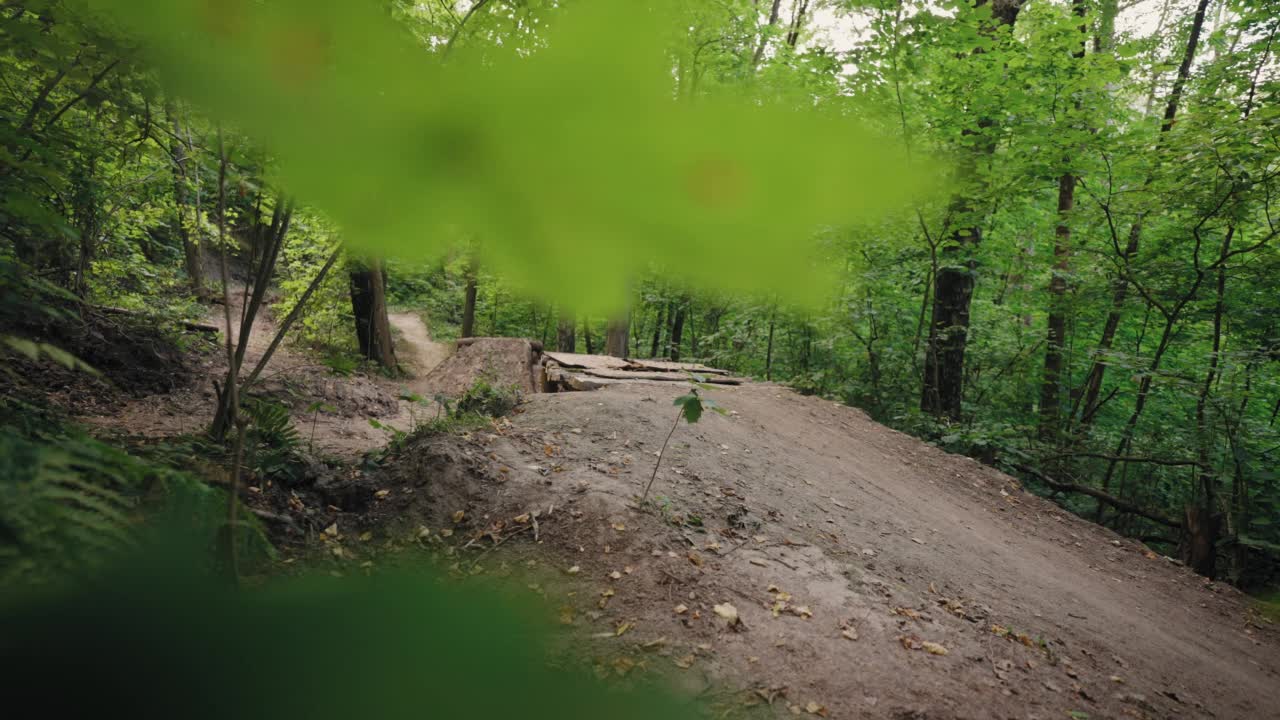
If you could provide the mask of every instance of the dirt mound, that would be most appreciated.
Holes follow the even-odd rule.
[[[677,427],[654,487],[656,510],[634,508],[674,416],[672,384],[636,382],[592,392],[534,395],[515,416],[474,432],[413,438],[385,472],[366,479],[375,495],[367,520],[425,526],[433,543],[445,543],[458,570],[472,574],[525,566],[556,573],[566,587],[539,584],[576,646],[604,672],[641,667],[670,671],[695,694],[732,684],[745,690],[730,701],[842,718],[1271,718],[1280,706],[1280,649],[1276,631],[1253,614],[1246,597],[1022,490],[1012,477],[877,425],[855,410],[770,385],[748,384],[707,393],[732,413]]]
[[[515,338],[468,338],[458,342],[457,350],[419,381],[424,395],[442,394],[449,396],[460,395],[477,382],[482,380],[496,387],[514,387],[526,394],[540,391],[540,346],[528,340]]]
[[[130,399],[171,392],[189,384],[202,366],[216,351],[216,335],[187,329],[180,323],[168,323],[146,316],[84,306],[79,312],[68,310],[53,320],[46,318],[1,330],[40,343],[45,343],[68,353],[97,371],[97,375],[69,368],[42,355],[37,362],[4,347],[3,360],[13,372],[0,376],[4,392],[46,398],[73,412],[87,412],[101,406],[114,407]]]

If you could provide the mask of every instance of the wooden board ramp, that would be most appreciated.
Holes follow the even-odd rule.
[[[609,385],[630,382],[687,382],[698,381],[720,385],[740,385],[744,380],[733,376],[727,371],[696,363],[687,363],[659,360],[646,360],[597,355],[554,352],[543,352],[544,391],[552,392],[597,389]]]

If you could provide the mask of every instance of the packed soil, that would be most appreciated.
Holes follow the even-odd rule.
[[[953,455],[872,422],[860,411],[763,383],[715,390],[708,395],[732,413],[677,426],[654,482],[651,506],[637,506],[676,413],[671,399],[685,390],[670,383],[636,382],[589,392],[536,395],[515,415],[482,431],[416,437],[378,474],[365,479],[368,494],[382,490],[360,516],[340,519],[345,527],[372,527],[403,536],[407,525],[467,558],[454,566],[475,573],[502,563],[506,552],[556,570],[558,586],[530,585],[549,598],[582,653],[596,658],[601,674],[641,666],[669,672],[692,693],[742,687],[741,704],[771,704],[777,712],[848,718],[1280,718],[1280,651],[1275,630],[1253,613],[1248,597],[1024,491],[1013,478],[967,458]]]
[[[422,386],[431,397],[437,394],[451,396],[461,394],[478,382],[484,382],[496,388],[513,388],[525,395],[539,390],[539,354],[529,340],[516,338],[482,337],[468,339],[461,342],[455,352],[422,378]]]
[[[634,381],[585,392],[529,395],[516,413],[482,428],[412,435],[376,469],[328,468],[320,493],[280,493],[250,502],[254,510],[322,544],[339,571],[364,572],[384,549],[422,545],[463,575],[517,571],[562,624],[566,646],[611,677],[646,671],[667,676],[691,696],[720,698],[718,707],[840,718],[924,719],[1185,718],[1280,718],[1280,637],[1236,589],[1197,576],[1179,564],[1024,491],[1012,477],[873,423],[858,410],[757,382],[706,391],[728,413],[676,424],[645,506],[638,503],[677,415],[671,399],[687,391],[682,383]],[[497,344],[431,368],[445,354],[414,315],[396,315],[399,358],[413,378],[336,377],[301,353],[284,348],[272,363],[264,388],[299,408],[323,398],[337,409],[317,415],[317,445],[352,459],[387,442],[367,418],[410,430],[430,408],[402,399],[407,393],[460,392],[484,370],[506,362],[520,374],[529,344]],[[89,418],[102,426],[135,434],[169,435],[207,421],[213,410],[212,380],[222,372],[218,353],[202,355],[196,383],[171,393],[132,400]],[[248,356],[254,363],[275,330],[269,318],[255,329]],[[305,438],[311,418],[294,413]]]

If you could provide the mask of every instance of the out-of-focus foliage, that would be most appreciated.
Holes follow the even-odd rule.
[[[695,711],[653,688],[609,689],[577,668],[547,664],[543,618],[552,615],[531,610],[527,597],[514,598],[492,588],[458,588],[417,573],[341,579],[324,577],[281,580],[245,593],[191,569],[190,556],[200,550],[164,536],[169,548],[127,558],[132,562],[76,588],[29,595],[6,593],[0,603],[0,664],[14,702],[37,703],[57,716],[82,716],[104,707],[135,717],[225,718],[227,712],[250,712],[260,716],[321,718],[518,717],[532,718],[601,717],[632,719],[695,717]],[[145,676],[147,688],[140,693],[137,682]],[[75,682],[76,692],[65,692],[67,682]]]
[[[142,41],[140,51],[169,87],[263,141],[279,161],[278,176],[296,193],[335,217],[354,246],[381,254],[431,258],[467,232],[481,237],[485,260],[527,290],[587,307],[616,306],[637,267],[660,260],[685,279],[724,289],[767,287],[812,300],[822,266],[807,239],[820,225],[876,218],[908,198],[920,179],[894,141],[868,130],[849,97],[769,99],[744,93],[705,94],[692,103],[672,95],[670,53],[700,5],[604,0],[545,12],[536,41],[486,46],[482,52],[432,52],[403,31],[374,3],[341,0],[246,2],[84,0]]]

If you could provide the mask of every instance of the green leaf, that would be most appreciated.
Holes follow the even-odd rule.
[[[703,411],[703,404],[701,399],[696,395],[691,395],[683,404],[683,414],[688,424],[693,424],[699,421]]]

